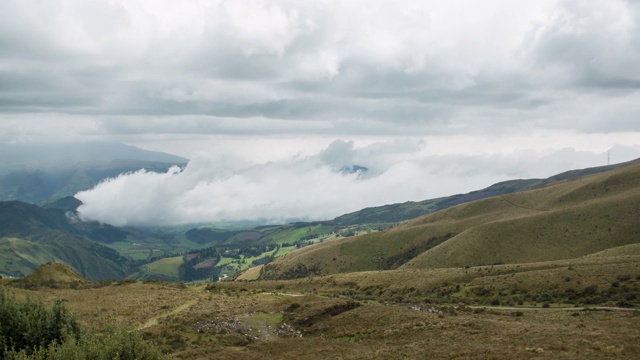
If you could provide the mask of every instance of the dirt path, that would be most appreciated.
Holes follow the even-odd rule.
[[[138,330],[141,330],[157,325],[159,320],[166,317],[182,312],[188,309],[192,306],[198,302],[196,300],[192,300],[177,307],[171,311],[151,318],[138,328]]]
[[[551,307],[547,308],[537,307],[519,307],[497,306],[469,306],[469,308],[474,309],[501,310],[514,311],[514,310],[519,311],[581,311],[588,310],[611,311],[638,311],[639,309],[635,308],[631,308],[609,307],[605,306],[585,307]]]
[[[272,295],[281,296],[300,297],[305,296],[305,294],[294,293],[290,293],[272,292],[263,292],[259,294],[266,295]]]

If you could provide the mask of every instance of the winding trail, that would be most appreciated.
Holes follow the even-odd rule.
[[[155,316],[149,319],[142,325],[137,330],[141,330],[157,325],[159,320],[166,317],[177,314],[184,311],[188,309],[197,303],[197,300],[192,300],[181,305],[177,307],[169,312]]]

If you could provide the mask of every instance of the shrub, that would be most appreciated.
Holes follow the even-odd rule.
[[[19,352],[11,351],[6,354],[6,360],[55,360],[59,359],[70,360],[82,360],[86,359],[99,360],[110,360],[114,359],[129,360],[153,360],[166,358],[157,347],[151,343],[146,342],[138,332],[129,332],[123,329],[112,329],[103,337],[98,338],[87,334],[82,335],[79,340],[73,339],[69,339],[61,343],[52,343],[48,346],[38,348],[33,354],[29,354],[24,350]]]
[[[631,279],[631,275],[629,274],[625,274],[617,276],[617,280],[623,282],[627,281]]]
[[[13,295],[6,292],[4,288],[0,286],[0,359],[15,360],[53,360],[62,359],[79,360],[83,359],[102,360],[120,359],[125,360],[153,360],[165,358],[154,344],[145,342],[139,333],[127,331],[123,329],[112,329],[98,337],[82,330],[74,313],[67,312],[63,302],[58,300],[50,307],[45,306],[41,301],[33,301],[29,299],[22,301],[17,301]]]
[[[583,295],[592,295],[597,293],[597,289],[598,289],[597,285],[591,285],[586,287],[585,287],[583,291]]]
[[[29,299],[20,302],[16,300],[14,295],[7,292],[4,288],[0,286],[0,358],[4,357],[6,350],[23,351],[31,352],[34,348],[45,347],[51,344],[60,344],[65,339],[78,339],[82,333],[75,315],[67,312],[62,301],[58,300],[50,307],[45,306],[41,301],[33,301]]]

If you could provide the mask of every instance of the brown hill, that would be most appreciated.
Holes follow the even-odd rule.
[[[38,267],[30,274],[23,279],[17,280],[24,285],[32,287],[36,286],[55,287],[74,287],[90,283],[90,282],[68,266],[64,264],[60,263],[49,262]]]
[[[359,271],[404,268],[438,268],[523,263],[577,258],[611,248],[640,242],[640,165],[635,164],[604,173],[582,177],[523,192],[489,198],[464,204],[418,218],[384,232],[370,234],[310,247],[281,257],[264,267],[262,278],[291,278]]]

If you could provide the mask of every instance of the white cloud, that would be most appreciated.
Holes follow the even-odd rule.
[[[551,151],[525,150],[505,154],[433,155],[421,156],[419,147],[403,147],[393,143],[375,143],[358,148],[353,141],[339,140],[329,145],[326,149],[315,155],[257,164],[224,155],[193,159],[184,170],[174,168],[163,174],[140,171],[105,181],[93,189],[79,193],[75,196],[84,203],[78,210],[82,219],[96,220],[117,225],[172,225],[190,223],[219,223],[250,220],[268,223],[282,223],[293,220],[325,220],[366,207],[432,198],[480,189],[496,182],[521,177],[549,176],[569,169],[606,164],[606,154],[562,149]],[[378,169],[368,176],[341,171],[343,166],[359,165]],[[619,160],[621,156],[640,156],[640,148],[618,146],[614,151]],[[397,160],[384,165],[384,157],[395,154],[404,154],[404,160]]]

